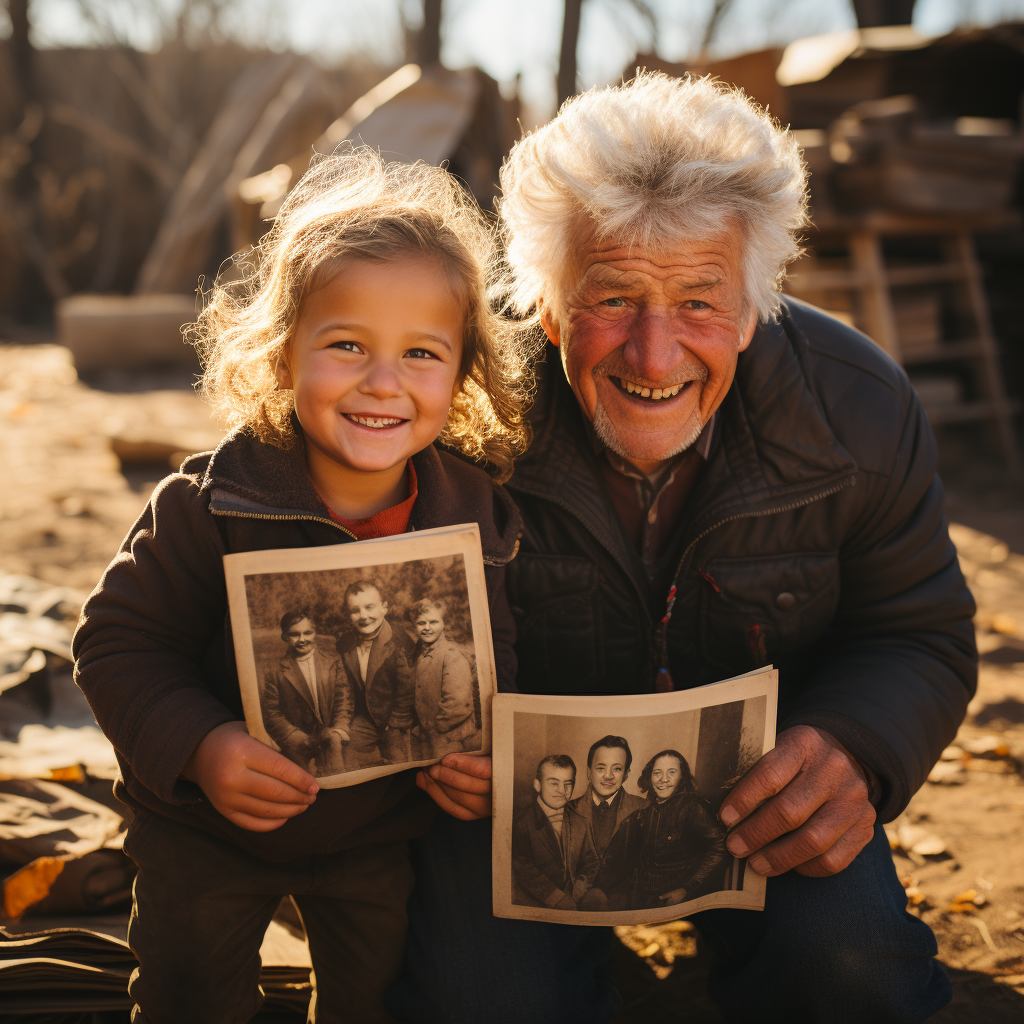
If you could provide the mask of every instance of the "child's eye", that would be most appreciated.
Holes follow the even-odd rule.
[[[357,342],[349,340],[342,340],[333,342],[329,347],[345,351],[358,353],[362,352]]]
[[[406,355],[408,357],[418,359],[437,359],[436,354],[428,350],[421,348],[415,348],[413,349],[407,350]]]

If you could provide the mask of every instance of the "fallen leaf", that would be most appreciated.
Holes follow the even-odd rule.
[[[1012,617],[1004,614],[998,614],[993,616],[989,624],[990,631],[1006,635],[1014,635],[1017,631],[1017,623]]]
[[[943,750],[940,756],[940,760],[944,762],[949,761],[957,761],[961,759],[964,752],[962,748],[956,745],[950,745]]]
[[[3,884],[3,904],[4,914],[10,918],[20,918],[29,907],[45,898],[49,893],[51,887],[64,868],[65,860],[57,857],[40,857],[26,865],[5,880]]]
[[[86,781],[86,775],[81,765],[75,765],[67,767],[50,769],[49,778],[51,781],[64,782],[72,782],[81,783]]]

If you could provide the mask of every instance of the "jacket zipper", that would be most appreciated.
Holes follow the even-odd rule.
[[[322,523],[333,527],[355,540],[359,540],[353,533],[340,524],[325,518],[313,515],[279,515],[220,510],[210,508],[211,513],[215,515],[273,521],[310,521]]]
[[[738,513],[715,522],[703,531],[688,544],[681,557],[673,577],[673,582],[667,595],[665,615],[661,619],[655,634],[655,641],[660,664],[656,674],[656,690],[673,689],[668,665],[667,642],[667,627],[671,618],[677,590],[677,585],[682,573],[684,564],[695,546],[706,536],[727,523],[746,518],[756,518],[790,511],[808,505],[832,495],[852,484],[855,477],[851,476],[826,490],[810,496],[803,500],[763,510]]]

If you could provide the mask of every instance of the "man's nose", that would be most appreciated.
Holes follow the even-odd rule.
[[[654,383],[668,378],[679,364],[686,360],[686,351],[682,346],[679,328],[666,311],[655,308],[645,307],[634,321],[627,341],[623,349],[624,361],[644,380]]]

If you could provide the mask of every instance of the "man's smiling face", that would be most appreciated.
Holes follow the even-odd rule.
[[[583,411],[605,445],[647,472],[692,444],[725,395],[734,377],[739,352],[748,346],[756,324],[756,313],[744,305],[742,266],[742,233],[738,230],[725,230],[698,241],[680,241],[664,252],[622,247],[615,242],[595,243],[581,254],[575,287],[569,290],[560,308],[542,305],[541,320],[548,337],[559,347],[566,375]]]

